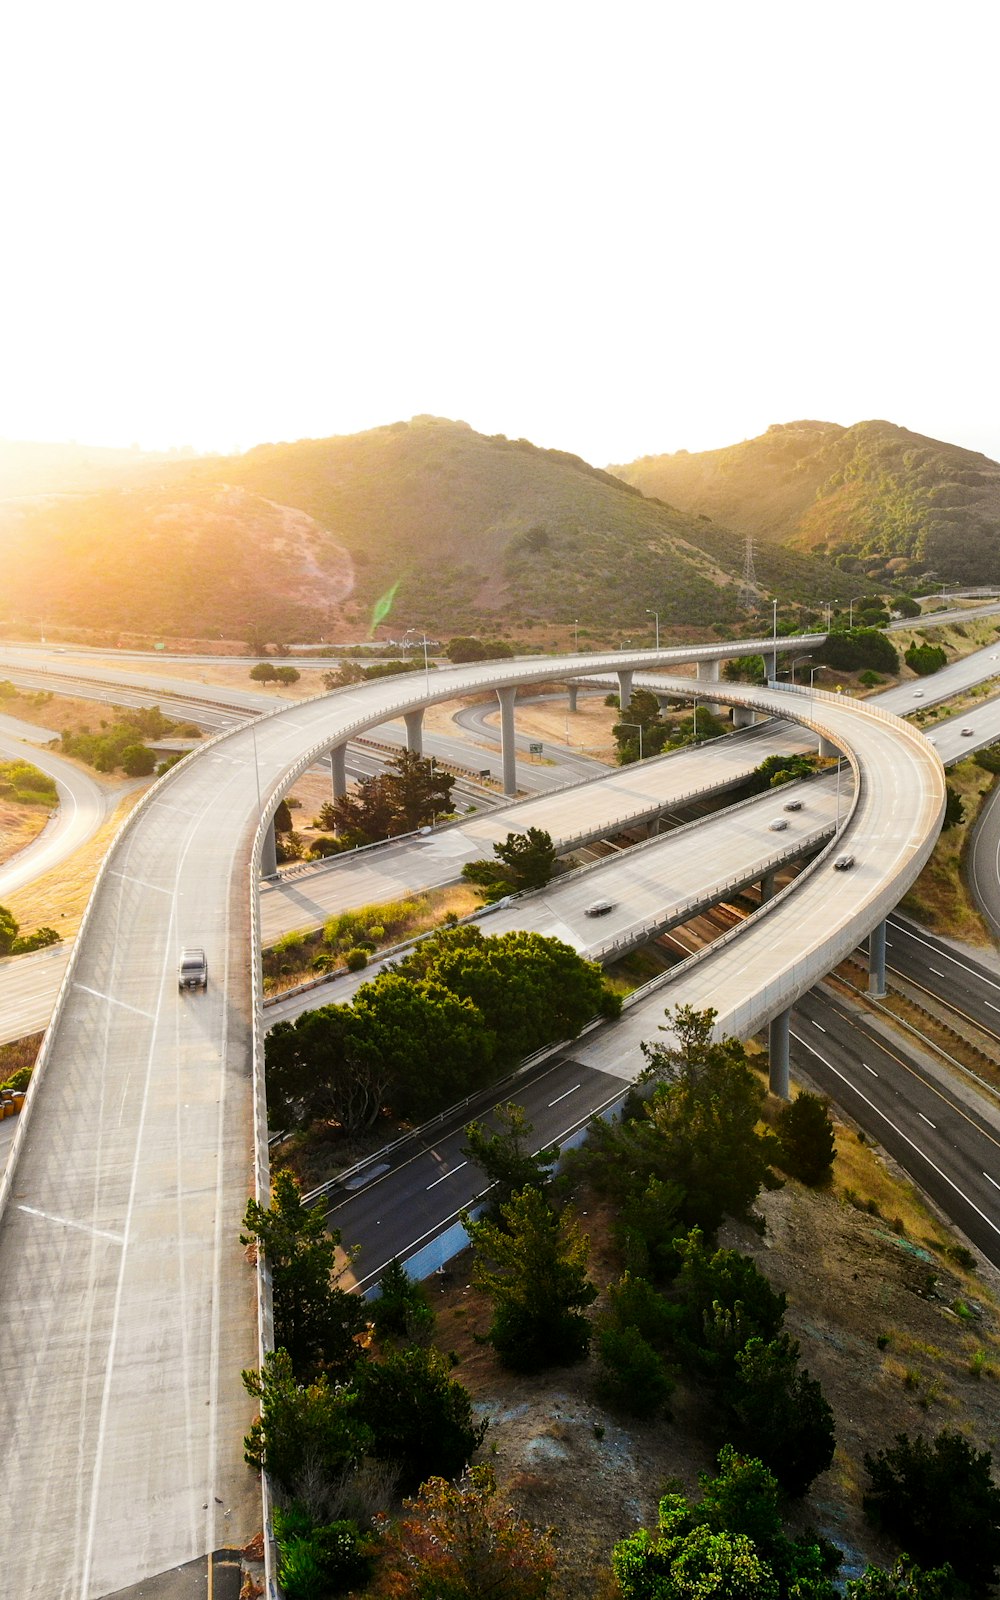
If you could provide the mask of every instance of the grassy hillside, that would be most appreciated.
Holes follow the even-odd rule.
[[[884,421],[862,422],[848,428],[829,423],[803,421],[771,427],[765,435],[722,450],[646,457],[613,470],[648,495],[661,497],[693,514],[704,513],[762,538],[833,559],[843,568],[906,578],[931,573],[952,583],[1000,582],[1000,465],[981,454],[921,436]]]
[[[13,577],[6,599],[11,617],[189,635],[221,632],[243,638],[256,626],[272,638],[311,636],[364,625],[377,598],[397,586],[389,624],[455,632],[481,628],[513,632],[536,623],[581,623],[607,639],[621,632],[642,637],[651,624],[645,608],[659,609],[662,625],[731,626],[741,618],[742,539],[706,521],[645,498],[639,490],[567,453],[477,433],[463,423],[423,417],[346,437],[258,447],[243,456],[159,464],[145,485],[0,509],[0,544]],[[850,581],[824,561],[772,547],[757,566],[763,592],[813,603],[846,594]]]

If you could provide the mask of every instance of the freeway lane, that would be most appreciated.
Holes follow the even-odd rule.
[[[836,783],[832,777],[783,786],[780,799],[797,799],[801,809],[787,815],[770,792],[556,878],[543,888],[479,912],[476,919],[488,937],[523,930],[558,939],[586,958],[604,963],[739,890],[768,872],[776,872],[818,849],[833,833],[837,811]],[[341,973],[321,986],[267,1006],[268,1027],[320,1005],[345,1003],[393,957],[353,973]],[[418,850],[411,850],[406,864],[417,888],[426,869]],[[608,912],[595,917],[587,911],[598,900],[608,901]],[[778,819],[785,826],[773,832],[769,824]],[[840,803],[847,811],[846,786]]]
[[[994,1035],[1000,1036],[1000,975],[965,951],[954,948],[897,915],[889,919],[887,934],[887,968],[914,982],[928,988],[959,1013]]]
[[[986,1099],[961,1093],[946,1074],[926,1071],[894,1041],[890,1047],[871,1024],[827,994],[810,994],[798,1007],[793,1035],[795,1063],[888,1151],[995,1266],[1000,1265],[1000,1112]]]

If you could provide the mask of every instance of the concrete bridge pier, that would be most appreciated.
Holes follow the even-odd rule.
[[[788,1007],[770,1022],[768,1031],[769,1067],[769,1090],[778,1097],[788,1100],[789,1096],[789,1042],[790,1020],[792,1008]]]
[[[775,892],[775,871],[771,870],[763,874],[760,881],[760,903],[762,905],[772,898]]]
[[[697,664],[697,679],[699,683],[717,684],[720,680],[720,662],[717,658],[712,660],[700,660]],[[705,703],[709,712],[715,716],[722,715],[723,707],[717,702],[706,699]]]
[[[751,707],[735,704],[732,708],[732,721],[734,728],[739,729],[754,726],[755,714]]]
[[[820,734],[819,739],[818,753],[820,757],[831,759],[839,759],[841,752],[839,747],[821,735]]]
[[[266,878],[275,876],[277,872],[276,835],[273,816],[268,823],[263,842],[261,858],[261,876]]]
[[[347,790],[346,757],[346,741],[331,747],[329,754],[333,794],[334,800],[340,799],[346,796]]]
[[[884,998],[886,993],[886,923],[884,919],[872,931],[869,937],[869,976],[868,993],[874,998]]]
[[[621,712],[627,710],[630,703],[632,691],[633,671],[629,669],[620,669],[617,673],[619,684],[619,700]]]
[[[496,689],[501,711],[501,737],[502,773],[504,794],[509,797],[516,797],[517,789],[514,708],[516,695],[516,685]]]
[[[407,744],[407,750],[418,757],[422,756],[422,728],[424,716],[424,707],[419,707],[404,714]]]
[[[576,713],[578,709],[578,694],[579,686],[575,684],[568,684],[568,708],[570,713]]]
[[[765,677],[768,682],[776,681],[777,677],[777,651],[764,654]]]

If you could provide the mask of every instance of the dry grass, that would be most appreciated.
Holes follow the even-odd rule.
[[[27,805],[7,800],[0,800],[0,864],[12,858],[25,848],[44,830],[50,814],[42,805]]]
[[[44,1036],[41,1031],[4,1044],[0,1044],[0,1083],[6,1082],[14,1073],[26,1067],[33,1067]]]
[[[966,842],[983,800],[993,781],[992,776],[977,766],[971,757],[951,768],[948,783],[963,798],[964,821],[942,832],[926,867],[901,903],[901,909],[933,932],[961,939],[982,947],[992,946],[992,935],[967,890],[961,868]]]
[[[22,935],[28,935],[40,926],[51,926],[64,938],[75,934],[90,895],[98,868],[119,825],[140,797],[142,790],[133,790],[122,799],[111,816],[85,845],[56,868],[10,895],[6,903],[19,923]]]

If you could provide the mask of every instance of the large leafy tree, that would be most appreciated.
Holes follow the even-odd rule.
[[[547,831],[531,827],[524,834],[508,833],[505,839],[494,845],[494,860],[480,860],[468,863],[462,868],[462,876],[479,886],[485,900],[490,903],[512,893],[541,888],[550,881],[557,852]]]
[[[775,1127],[777,1142],[776,1160],[783,1170],[807,1185],[820,1186],[830,1182],[836,1153],[835,1134],[826,1099],[803,1090],[779,1111]]]
[[[904,1555],[899,1557],[889,1572],[874,1566],[868,1566],[860,1578],[848,1582],[845,1588],[845,1600],[959,1600],[960,1588],[949,1565],[933,1569],[922,1569]]]
[[[778,1483],[759,1460],[741,1456],[729,1445],[720,1452],[718,1476],[701,1475],[703,1498],[699,1504],[674,1491],[660,1501],[656,1533],[642,1529],[615,1545],[611,1562],[624,1600],[834,1600],[835,1592],[831,1578],[839,1562],[839,1552],[825,1542],[808,1537],[791,1541],[781,1529]]]
[[[932,1441],[900,1433],[891,1447],[863,1459],[870,1478],[870,1488],[864,1499],[865,1514],[899,1542],[918,1561],[937,1566],[947,1563],[974,1594],[981,1594],[995,1582],[1000,1563],[1000,1491],[992,1477],[992,1458],[988,1452],[979,1452],[959,1433],[944,1429]]]
[[[725,1216],[745,1218],[762,1186],[771,1182],[769,1138],[757,1132],[766,1094],[762,1084],[749,1065],[743,1046],[733,1037],[716,1041],[711,1037],[716,1013],[677,1007],[673,1019],[674,1045],[643,1044],[647,1065],[643,1077],[657,1087],[646,1111],[661,1151],[660,1167],[684,1192],[680,1213],[683,1222],[714,1235]]]
[[[340,1288],[334,1259],[341,1235],[326,1228],[322,1204],[310,1208],[302,1204],[299,1187],[291,1173],[280,1171],[273,1176],[271,1204],[266,1208],[251,1198],[246,1208],[241,1244],[256,1244],[270,1269],[273,1293],[275,1345],[287,1352],[293,1371],[300,1380],[325,1370],[338,1379],[348,1374],[362,1354],[356,1340],[366,1321],[362,1300]]]
[[[786,1333],[767,1341],[757,1337],[749,1338],[735,1357],[735,1373],[727,1389],[729,1432],[734,1444],[760,1457],[790,1495],[804,1495],[815,1478],[832,1464],[835,1446],[833,1413],[817,1381],[798,1366],[799,1347]]]
[[[590,1325],[582,1312],[597,1298],[597,1290],[587,1277],[588,1241],[567,1211],[557,1216],[538,1189],[530,1188],[514,1196],[501,1212],[501,1224],[462,1216],[475,1250],[474,1281],[493,1301],[493,1319],[488,1337],[504,1364],[515,1370],[532,1371],[581,1359],[589,1349]]]
[[[439,1474],[452,1479],[463,1471],[484,1437],[487,1425],[473,1423],[471,1399],[467,1390],[449,1376],[449,1361],[434,1349],[413,1348],[403,1351],[389,1351],[381,1360],[368,1362],[358,1369],[355,1382],[359,1415],[372,1434],[371,1454],[394,1464],[399,1470],[399,1487],[405,1492],[413,1491],[426,1477]]]
[[[390,1075],[390,1097],[395,1111],[404,1117],[421,1119],[491,1080],[495,1046],[489,1028],[473,999],[455,992],[450,986],[431,977],[414,982],[400,971],[385,971],[357,991],[353,1005],[354,1027],[370,1052],[380,1058]]]
[[[786,1305],[785,1295],[772,1289],[751,1258],[731,1249],[706,1250],[700,1230],[694,1229],[677,1247],[681,1262],[674,1302],[674,1338],[681,1352],[716,1383],[728,1383],[734,1376],[737,1356],[751,1338],[771,1340],[781,1332]]]
[[[371,1447],[371,1434],[358,1417],[356,1397],[334,1390],[324,1373],[307,1385],[297,1381],[288,1351],[278,1349],[266,1355],[261,1370],[245,1370],[242,1375],[245,1388],[259,1403],[259,1415],[244,1440],[245,1459],[251,1466],[268,1472],[290,1495],[295,1493],[305,1475],[316,1472],[329,1484],[356,1465]]]
[[[373,1600],[490,1600],[546,1600],[554,1579],[555,1555],[549,1533],[535,1530],[497,1499],[496,1481],[489,1466],[475,1466],[459,1485],[434,1477],[424,1484],[418,1497],[406,1502],[404,1519],[385,1528],[379,1565],[368,1592]]]

